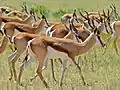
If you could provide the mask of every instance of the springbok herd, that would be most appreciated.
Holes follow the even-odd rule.
[[[99,42],[100,43],[102,47],[106,46],[110,39],[114,37],[114,43],[115,49],[118,55],[119,55],[118,49],[116,43],[120,35],[120,21],[118,21],[118,15],[119,15],[115,6],[110,4],[110,8],[101,12],[97,11],[98,12],[89,12],[85,11],[85,13],[81,13],[80,11],[74,10],[73,13],[65,14],[61,17],[60,22],[51,22],[47,21],[46,17],[42,14],[40,19],[36,18],[37,16],[34,11],[30,9],[29,12],[25,5],[23,5],[23,9],[22,11],[18,11],[13,9],[9,7],[0,7],[0,28],[1,26],[0,32],[2,36],[0,48],[0,53],[2,53],[5,49],[8,43],[12,52],[8,57],[8,61],[10,74],[9,80],[12,80],[13,76],[16,83],[20,85],[21,79],[22,74],[25,68],[29,65],[31,61],[36,59],[39,62],[36,74],[31,80],[35,79],[38,75],[41,80],[47,89],[49,87],[42,74],[42,71],[46,68],[48,60],[57,57],[61,59],[62,69],[59,85],[62,86],[62,82],[66,68],[67,60],[71,59],[74,64],[76,65],[79,70],[81,78],[83,82],[83,85],[87,85],[87,84],[82,73],[81,68],[76,61],[74,57],[84,54],[90,50],[95,44]],[[18,60],[23,53],[25,53],[24,59],[21,65],[20,66],[20,70],[17,77],[15,66],[16,61]],[[105,43],[100,35],[101,33],[105,33],[110,35],[109,36],[106,41]],[[56,80],[54,76],[54,71],[52,71],[54,81],[55,80]],[[39,35],[41,31],[45,35]]]

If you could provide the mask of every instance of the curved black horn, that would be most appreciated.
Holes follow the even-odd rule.
[[[77,20],[76,9],[74,9],[73,16],[73,18],[77,21],[75,22],[79,23],[78,18]]]
[[[106,14],[103,8],[103,14],[105,18],[107,18]]]
[[[79,10],[79,14],[86,20],[88,20],[87,17],[85,17]]]
[[[27,9],[27,5],[26,2],[23,2],[23,5],[21,6],[26,13],[29,14]]]
[[[48,27],[50,27],[50,26],[44,14],[42,14],[42,19],[44,19]]]

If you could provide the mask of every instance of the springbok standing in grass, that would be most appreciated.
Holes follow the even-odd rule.
[[[119,54],[120,56],[119,51],[117,46],[117,42],[120,37],[120,21],[115,21],[111,23],[110,26],[112,30],[112,33],[107,40],[107,44],[109,42],[111,38],[114,38],[113,44],[116,52],[118,56]],[[105,53],[107,48],[107,46],[104,52]]]
[[[84,19],[85,21],[88,15],[89,17],[90,18],[94,18],[92,17],[96,18],[99,18],[99,14],[100,14],[100,16],[104,18],[105,16],[104,12],[99,13],[99,10],[98,12],[90,12],[83,14],[79,11],[79,14],[81,15],[75,15],[75,16],[78,20],[79,22],[84,23]],[[116,8],[115,5],[111,4],[113,5],[110,5],[111,11],[110,13],[110,17],[114,17],[115,19],[118,18],[118,13]],[[69,19],[73,17],[73,14],[71,13],[69,14],[65,14],[61,17],[61,21],[64,23],[68,22]],[[76,10],[73,11],[76,12]]]
[[[75,36],[77,37],[74,37],[75,39],[74,40],[78,42],[84,42],[82,41],[86,40],[86,38],[90,35],[89,29],[88,31],[87,28],[83,25],[85,24],[79,24],[81,23],[76,24],[75,22],[74,27],[75,25],[74,30],[74,32],[78,34],[77,36],[76,35],[73,36]],[[69,33],[67,32],[71,30],[68,30],[69,28],[66,29],[67,26],[65,26],[62,24],[56,24],[50,27],[51,31],[49,32],[52,32],[48,34],[51,34],[48,36],[53,37],[63,38],[63,36],[65,37],[68,35],[64,34],[66,33],[64,32]],[[103,20],[99,14],[100,18],[99,16],[100,19],[98,24],[102,23],[101,24],[101,25],[98,29],[99,34],[100,33],[106,29],[104,24]],[[99,35],[98,38],[101,44],[104,46],[104,44],[103,44],[101,39]],[[35,79],[37,75],[36,75],[32,78],[31,79],[31,80]],[[90,29],[90,31],[94,32],[92,31],[94,29],[92,27],[90,24],[90,26],[92,29],[91,31]],[[52,66],[53,77],[54,77],[54,73],[53,68]],[[51,62],[53,65],[53,61],[52,63],[53,60],[51,58]],[[93,20],[94,21],[92,18],[92,22],[95,27]],[[89,20],[91,19],[86,19]],[[73,27],[73,22],[72,25]],[[77,27],[77,31],[76,29]],[[72,38],[73,39],[73,37]]]
[[[24,64],[27,64],[27,61],[24,62],[23,65],[21,65],[20,73],[19,73],[18,82],[20,82],[20,78],[24,69]],[[66,65],[65,62],[63,62],[63,70],[62,70],[61,79],[60,79],[60,85],[62,85],[63,75],[64,75],[65,67],[66,67]],[[49,38],[49,37],[42,37],[42,36],[39,36],[40,39],[42,37],[42,40],[43,38],[48,38],[48,42],[49,42],[49,39],[52,40],[52,38]],[[57,49],[58,48],[59,50],[58,51],[60,50],[60,48],[62,49],[61,47],[59,48],[59,46],[57,47],[56,46],[54,47],[54,46],[52,48]],[[47,47],[46,47],[47,43],[46,44],[44,43],[45,45],[43,46],[44,49],[43,50],[45,49],[45,51],[46,51]],[[75,52],[73,51],[73,52],[69,52],[69,54],[71,53],[71,54],[73,54],[73,52],[75,53],[76,52],[77,53],[77,56],[79,52],[76,52],[76,49]],[[81,75],[83,81],[85,85],[85,82],[83,76]],[[46,82],[42,79],[43,82],[44,82],[45,86],[47,87]],[[78,65],[77,66],[81,72],[81,68]],[[43,40],[43,43],[45,41],[46,42],[47,39]],[[67,53],[67,51],[65,50],[63,52]],[[81,54],[85,52],[80,51]],[[41,70],[40,71],[42,70],[43,66],[41,66]],[[41,60],[43,65],[43,60]],[[41,53],[42,55],[45,53],[43,52],[43,54]],[[36,58],[39,58],[40,59],[38,56]],[[30,36],[30,35],[27,35],[27,36]],[[58,38],[55,38],[55,40]],[[62,39],[60,39],[60,42]],[[58,42],[56,42],[56,45]],[[43,44],[40,44],[40,45],[43,45]],[[36,46],[36,47],[38,46],[39,47],[39,45]],[[85,49],[88,50],[88,48]],[[72,57],[69,57],[73,59]],[[40,73],[40,72],[37,72],[37,73]],[[39,42],[39,40],[37,42]],[[62,45],[61,43],[60,45]],[[42,76],[40,78],[42,78]],[[84,48],[84,45],[83,48]],[[54,40],[54,38],[53,39]],[[69,39],[68,40],[69,41]],[[38,49],[39,50],[39,48]],[[35,52],[37,52],[35,51]],[[95,39],[95,38],[94,38]],[[34,40],[34,39],[33,39]],[[58,39],[59,40],[59,39]],[[40,40],[41,41],[41,40]],[[63,40],[64,41],[64,40]],[[71,41],[71,40],[70,40]],[[86,40],[85,40],[86,41]],[[74,41],[73,41],[74,42]],[[55,43],[55,42],[54,42]],[[65,42],[64,42],[65,43]],[[66,42],[67,43],[67,42]],[[71,45],[71,44],[70,44]],[[91,45],[91,44],[90,44]],[[93,45],[93,44],[92,44]],[[40,47],[41,47],[41,46]],[[90,46],[91,47],[91,46]],[[37,48],[36,49],[37,49]],[[46,49],[45,48],[46,48]],[[48,51],[49,52],[49,51]],[[85,51],[86,52],[86,51]],[[47,52],[46,52],[47,53]],[[56,55],[56,54],[55,54]],[[75,55],[76,56],[76,55]],[[26,65],[25,65],[26,66]]]
[[[26,37],[24,33],[19,33],[21,34],[18,34],[14,36],[12,42],[13,40],[14,45],[16,48],[15,52],[10,55],[8,59],[9,62],[12,63],[13,67],[14,66],[16,61],[23,52],[24,52],[27,45],[27,42],[34,37],[30,37],[30,39],[27,35]],[[53,35],[51,36],[55,37],[59,37],[60,38],[61,37],[62,38],[66,36],[68,34],[69,30],[66,30],[65,26],[64,28],[59,27],[53,29],[55,29],[55,30]],[[89,34],[91,32],[85,31],[82,30],[80,34],[84,36],[82,36],[84,40],[85,38],[86,40],[86,38]],[[22,42],[22,45],[18,44],[21,42]],[[14,72],[17,72],[15,70],[14,68]],[[57,31],[58,28],[60,31]],[[62,32],[66,32],[67,33],[62,33]],[[36,37],[36,35],[33,36]],[[16,76],[16,74],[13,75]],[[47,23],[46,19],[45,20]],[[12,73],[11,76],[12,78]],[[53,77],[54,79],[54,74]],[[61,26],[63,27],[63,25]],[[80,25],[79,27],[81,27]],[[12,71],[11,69],[10,71]]]
[[[35,23],[38,23],[37,25],[39,26],[33,27],[27,24],[17,23],[17,22],[9,22],[5,24],[4,27],[2,28],[6,37],[4,37],[4,40],[5,38],[8,38],[9,41],[11,42],[12,37],[15,34],[15,29],[17,29],[19,32],[28,32],[28,33],[33,33],[33,34],[36,34],[40,32],[40,30],[44,29],[45,25],[46,24],[44,20],[44,16],[42,17],[43,18]],[[3,48],[0,48],[3,53],[4,50],[5,48],[3,49]],[[9,43],[11,45],[11,43]],[[7,44],[5,45],[6,46]],[[12,49],[12,47],[11,48]],[[39,22],[39,23],[38,22]]]
[[[11,62],[13,66],[14,67],[16,66],[14,66],[16,61],[19,57],[25,50],[26,45],[27,47],[27,42],[31,39],[35,37],[36,37],[36,35],[32,35],[32,38],[31,36],[30,38],[31,35],[25,36],[27,34],[22,33],[24,34],[20,33],[20,34],[14,36],[13,41],[14,44],[16,48],[16,51],[12,54],[9,56],[9,61],[13,61]],[[70,30],[65,30],[65,27],[62,29],[61,26],[63,27],[64,26],[60,24],[60,27],[53,28],[56,30],[54,32],[55,34],[52,33],[52,36],[55,37],[60,37],[58,38],[62,37],[60,38],[66,37],[66,35],[69,31]],[[77,25],[79,24],[76,25],[75,23],[75,29],[77,27],[78,28],[79,26],[78,36],[80,40],[81,38],[83,42],[89,35],[91,33],[87,30],[84,30],[83,28],[83,24],[81,27],[81,24]],[[13,68],[14,73],[15,71],[14,75],[16,78],[16,73],[15,68]],[[61,31],[63,31],[61,32],[67,31],[67,33],[62,33],[60,34]],[[18,43],[23,42],[23,44],[22,45]],[[57,28],[59,30],[61,30],[60,33],[58,30],[57,32]],[[54,81],[55,79],[53,75]],[[10,71],[12,71],[11,69]],[[67,36],[68,38],[68,35]]]
[[[33,15],[34,16],[33,12],[30,11],[30,13],[26,19],[22,20],[21,20],[17,18],[5,16],[0,16],[0,27],[3,21],[4,22],[6,23],[7,22],[15,22],[20,23],[27,24],[27,23],[31,25],[32,22],[30,21],[34,20],[34,19]]]
[[[31,26],[27,24],[23,24],[19,23],[9,22],[8,24],[6,23],[7,24],[3,27],[4,31],[4,34],[2,35],[4,35],[2,40],[5,42],[2,42],[1,46],[0,50],[2,54],[2,52],[6,49],[5,48],[8,42],[9,39],[12,44],[11,40],[13,35],[14,35],[15,29],[16,29],[21,32],[25,32],[33,34],[37,34],[41,31],[39,30],[43,30],[45,27],[46,22],[44,21],[44,17],[43,15],[41,20],[39,20],[39,22],[38,26],[34,27],[31,27]],[[10,68],[11,75],[10,79],[12,79],[12,73]],[[3,45],[4,43],[4,46],[2,46]],[[10,56],[11,57],[14,55]],[[6,26],[7,25],[9,26]]]
[[[39,65],[37,70],[37,74],[38,74],[40,78],[43,82],[46,87],[48,87],[48,86],[42,75],[42,71],[43,65],[44,62],[47,57],[50,57],[50,52],[48,51],[52,51],[50,50],[51,48],[52,50],[53,51],[56,50],[54,56],[58,51],[59,53],[60,54],[56,54],[59,55],[59,57],[61,52],[62,55],[66,55],[64,57],[63,64],[63,66],[61,78],[62,81],[65,70],[68,57],[71,59],[72,59],[73,63],[79,68],[80,74],[81,77],[84,84],[84,85],[86,84],[84,80],[84,78],[81,72],[81,68],[79,66],[75,61],[75,56],[79,56],[77,55],[82,54],[88,52],[89,49],[95,44],[96,40],[96,29],[95,32],[91,33],[89,37],[83,42],[82,43],[78,43],[74,41],[69,39],[65,39],[50,37],[41,36],[33,39],[30,41],[29,41],[27,49],[28,49],[28,53],[32,56],[31,57],[35,58],[39,61]],[[24,62],[21,68],[22,68],[26,65],[28,61]],[[60,80],[60,85],[62,85],[62,83]],[[53,56],[53,52],[52,53],[52,57]],[[18,77],[18,81],[19,83],[19,79]]]

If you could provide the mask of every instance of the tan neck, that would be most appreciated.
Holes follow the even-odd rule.
[[[96,41],[95,37],[94,32],[92,32],[85,41],[79,44],[80,46],[84,46],[94,41],[95,39]]]

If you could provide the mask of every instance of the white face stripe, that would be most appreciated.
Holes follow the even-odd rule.
[[[53,25],[49,27],[48,27],[45,33],[47,35],[45,36],[50,36],[51,30],[54,25]]]

